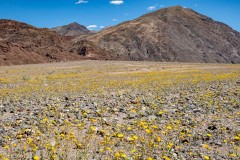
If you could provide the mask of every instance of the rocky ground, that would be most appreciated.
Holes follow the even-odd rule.
[[[203,159],[207,160],[214,159],[240,159],[240,108],[240,80],[239,65],[167,64],[151,62],[98,62],[86,61],[72,63],[71,68],[67,63],[57,64],[10,67],[2,68],[0,82],[0,159],[79,159],[155,159],[159,160],[180,159]]]

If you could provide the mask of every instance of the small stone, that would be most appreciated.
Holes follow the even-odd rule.
[[[212,126],[208,126],[208,130],[211,130],[212,131],[217,129],[218,128],[214,125],[210,125]]]
[[[149,121],[153,121],[156,120],[157,117],[155,116],[149,116],[148,119]]]
[[[127,118],[129,119],[133,119],[137,116],[134,114],[130,114],[132,113],[128,114]]]

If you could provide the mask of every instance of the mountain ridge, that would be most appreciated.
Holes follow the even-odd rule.
[[[133,20],[124,22],[117,25],[109,27],[96,33],[93,33],[83,26],[75,22],[69,24],[61,27],[54,27],[55,29],[40,28],[35,27],[22,22],[4,19],[0,20],[0,65],[12,65],[19,64],[42,63],[90,59],[103,60],[128,60],[151,61],[174,62],[218,63],[240,63],[240,33],[234,30],[226,24],[214,20],[191,9],[187,9],[179,6],[164,8],[144,15]],[[62,31],[56,31],[56,28],[62,29]],[[80,29],[81,33],[76,31]]]
[[[168,61],[192,62],[213,63],[240,63],[240,41],[239,32],[235,31],[230,27],[224,24],[218,22],[206,16],[199,14],[195,11],[178,6],[175,7],[165,8],[154,12],[148,13],[131,21],[124,22],[92,35],[88,36],[87,40],[91,41],[115,55],[122,56],[124,60],[145,60]]]
[[[0,65],[18,65],[22,64],[45,63],[67,61],[72,61],[88,59],[109,59],[107,54],[103,55],[102,53],[105,53],[104,49],[102,49],[89,42],[87,43],[74,43],[67,37],[59,34],[49,29],[45,28],[37,28],[26,23],[3,19],[4,20],[0,20]]]

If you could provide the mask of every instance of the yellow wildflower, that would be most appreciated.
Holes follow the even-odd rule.
[[[40,160],[40,157],[36,155],[33,157],[33,160]]]
[[[56,159],[58,157],[56,155],[52,155],[52,159]]]
[[[45,148],[48,149],[49,149],[51,145],[48,143],[46,145],[45,143]]]
[[[207,145],[209,144],[205,144],[204,143],[203,148],[210,150],[211,148]]]
[[[117,135],[118,138],[123,138],[124,136],[125,135],[120,133],[118,134]]]
[[[170,158],[166,156],[163,156],[163,159],[166,160],[170,160]]]
[[[130,127],[128,127],[127,130],[130,131],[133,129]]]
[[[89,128],[93,131],[95,131],[95,127],[93,126],[92,126]]]
[[[38,148],[38,146],[34,145],[33,147],[33,151],[36,152]]]
[[[118,152],[116,152],[115,155],[116,158],[120,157],[120,153]]]
[[[135,135],[133,135],[133,138],[136,140],[138,140],[138,137]]]
[[[60,136],[62,138],[66,137],[64,136],[66,135],[61,133]]]
[[[172,128],[169,124],[166,128],[169,130],[172,130]]]
[[[163,114],[163,111],[159,111],[158,114],[161,115]]]
[[[233,138],[237,141],[240,141],[240,136],[236,136]]]
[[[103,148],[100,148],[99,151],[101,153],[104,151]]]
[[[121,152],[121,157],[124,158],[128,157],[125,155],[127,154],[122,153]]]
[[[47,117],[43,119],[42,122],[45,123],[49,120],[48,119]]]
[[[31,138],[27,138],[27,144],[31,144],[33,141],[33,139]]]
[[[134,139],[135,138],[131,137],[130,136],[129,141],[134,141]]]
[[[209,137],[213,136],[211,134],[207,134],[208,138]]]
[[[131,110],[130,112],[132,113],[136,113],[136,110]]]
[[[135,153],[136,151],[136,149],[134,149],[130,152]]]
[[[234,153],[228,155],[231,157],[236,157],[236,154],[232,154]]]
[[[146,133],[150,134],[151,132],[151,130],[149,129],[144,130],[146,131]]]
[[[160,142],[162,140],[160,139],[162,138],[158,137],[156,138],[157,142]]]
[[[166,147],[170,149],[171,147],[172,149],[173,143],[171,142],[169,142],[168,146]]]

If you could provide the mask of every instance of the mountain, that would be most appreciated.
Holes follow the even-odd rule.
[[[75,22],[67,25],[54,28],[51,29],[54,31],[55,31],[61,35],[65,36],[69,36],[73,37],[78,36],[89,34],[92,32],[86,28],[86,27]]]
[[[44,63],[64,61],[70,61],[88,59],[109,59],[105,51],[92,43],[88,42],[88,43],[81,41],[76,43],[69,41],[68,37],[62,36],[55,32],[48,29],[40,29],[27,24],[15,21],[9,20],[0,20],[0,66],[3,65],[31,64],[36,63]]]
[[[194,62],[217,63],[240,63],[240,33],[232,29],[228,26],[222,23],[200,14],[190,9],[183,8],[180,6],[174,6],[176,7],[165,8],[145,15],[132,21],[128,21],[101,31],[95,34],[85,37],[87,40],[92,42],[109,52],[109,54],[121,57],[124,60],[139,60],[162,61],[166,61]],[[75,38],[76,41],[82,38]]]
[[[75,23],[53,29],[39,28],[20,22],[9,20],[0,20],[0,65],[14,65],[19,64],[42,63],[90,59],[107,60],[142,60],[147,61],[182,62],[220,63],[240,63],[240,33],[234,30],[228,26],[222,23],[200,14],[192,10],[177,6],[175,7],[165,8],[142,16],[134,20],[125,22],[118,25],[106,28],[96,33],[92,33],[85,27]]]

